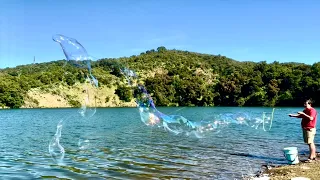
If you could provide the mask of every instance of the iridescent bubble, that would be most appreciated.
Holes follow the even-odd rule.
[[[91,86],[93,82],[91,81],[93,80],[88,77],[87,77],[85,82],[84,91],[83,89],[84,97],[81,107],[78,112],[79,112],[82,117],[89,118],[93,116],[96,112],[96,97],[95,97],[97,89],[95,87]]]
[[[65,151],[62,145],[60,144],[61,132],[63,125],[63,120],[60,120],[57,126],[57,129],[55,134],[51,141],[50,140],[49,147],[49,152],[51,156],[56,162],[61,163],[65,155]]]
[[[218,114],[214,117],[199,121],[190,120],[180,115],[168,115],[158,111],[155,105],[151,96],[147,91],[145,87],[141,84],[133,85],[132,81],[137,79],[138,77],[134,71],[129,69],[123,69],[122,72],[128,81],[129,85],[131,85],[134,89],[134,97],[140,114],[140,118],[143,123],[148,126],[162,128],[167,131],[177,135],[182,134],[188,135],[193,134],[197,137],[201,138],[206,136],[209,134],[218,133],[224,128],[231,124],[235,124],[248,126],[257,129],[261,128],[265,131],[271,129],[273,117],[274,109],[273,109],[272,113],[267,113],[263,112],[262,114],[254,115],[249,115],[249,113],[226,113]]]
[[[63,51],[66,58],[69,63],[81,68],[91,69],[90,61],[92,60],[92,57],[89,56],[86,50],[77,40],[63,35],[57,34],[58,35],[54,35],[52,38],[55,42],[59,43]]]
[[[132,86],[132,84],[133,86],[132,81],[136,80],[137,76],[137,74],[132,70],[125,68],[120,68],[121,73],[123,74],[126,79],[128,83],[128,84]]]
[[[81,150],[85,150],[91,147],[90,140],[88,139],[84,139],[80,138],[78,142],[79,149]]]
[[[76,68],[80,68],[86,72],[85,77],[86,80],[84,84],[82,94],[84,98],[81,103],[81,107],[78,112],[82,117],[89,118],[93,116],[96,112],[96,89],[98,86],[98,80],[92,75],[91,68],[91,61],[94,59],[90,56],[89,56],[85,48],[75,39],[62,35],[54,35],[53,38],[54,41],[60,44],[68,63],[76,67]],[[65,152],[63,147],[60,143],[62,129],[64,120],[62,120],[58,123],[56,132],[53,138],[49,144],[49,152],[54,160],[61,163],[65,155]]]
[[[63,35],[57,34],[59,35],[54,35],[52,39],[56,42],[59,43],[63,51],[68,63],[78,68],[83,68],[87,70],[86,78],[86,82],[83,91],[85,93],[81,108],[79,111],[80,115],[84,117],[90,117],[94,115],[96,111],[96,103],[95,99],[96,89],[94,88],[98,87],[98,80],[92,75],[91,68],[91,62],[93,59],[93,57],[89,55],[84,47],[75,39]]]

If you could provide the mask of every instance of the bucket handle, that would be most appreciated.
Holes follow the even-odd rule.
[[[284,153],[284,157],[287,158],[285,159],[292,163],[293,162],[298,158],[298,153],[296,156],[294,159],[295,160],[290,161],[292,160],[288,160],[286,153]]]

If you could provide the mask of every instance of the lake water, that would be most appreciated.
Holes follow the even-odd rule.
[[[277,108],[274,115],[273,128],[269,131],[258,130],[243,125],[231,124],[220,132],[200,139],[193,136],[185,136],[175,135],[160,129],[149,128],[141,122],[137,108],[100,108],[92,118],[85,119],[78,115],[78,109],[34,109],[0,110],[0,179],[31,179],[54,178],[77,179],[179,179],[187,178],[196,179],[241,179],[242,175],[252,174],[259,170],[262,164],[282,164],[286,163],[283,155],[282,148],[295,145],[299,150],[300,157],[304,158],[309,149],[303,144],[299,119],[290,118],[286,115],[304,109],[300,108]],[[170,114],[178,114],[196,121],[216,113],[223,113],[250,112],[258,115],[264,112],[271,112],[273,108],[237,108],[215,107],[209,108],[194,107],[190,108],[158,108],[162,112]],[[66,151],[63,164],[57,164],[51,157],[48,151],[48,145],[54,134],[59,120],[71,117],[63,126],[61,142]],[[85,148],[79,148],[79,142],[82,142],[86,140]],[[315,142],[319,142],[318,135]]]

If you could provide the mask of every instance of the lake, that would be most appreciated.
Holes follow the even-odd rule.
[[[270,131],[257,130],[248,126],[236,124],[230,124],[218,133],[212,133],[203,138],[198,138],[194,136],[176,135],[158,128],[151,128],[142,123],[137,108],[98,108],[96,113],[93,117],[85,119],[80,116],[77,109],[32,109],[0,110],[0,173],[1,179],[31,179],[54,178],[77,179],[179,179],[187,178],[196,179],[240,179],[244,175],[253,174],[260,169],[261,165],[270,164],[286,164],[282,151],[284,147],[294,146],[298,147],[300,157],[305,158],[309,148],[303,143],[299,119],[289,118],[288,114],[303,110],[303,108],[282,108],[276,108],[274,115],[273,125]],[[218,113],[226,113],[249,112],[258,116],[265,112],[271,112],[273,108],[215,107],[189,107],[183,108],[175,107],[165,108],[157,108],[164,113],[181,115],[191,120],[197,121]],[[54,135],[59,121],[68,118],[63,127],[60,143],[65,149],[65,157],[62,163],[56,163],[49,154],[48,145]],[[316,136],[316,143],[319,142],[319,136]]]

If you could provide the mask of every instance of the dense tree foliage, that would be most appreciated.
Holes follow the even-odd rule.
[[[91,63],[92,65],[93,73],[99,81],[100,85],[113,86],[117,87],[115,93],[124,101],[129,101],[133,98],[131,89],[125,83],[126,80],[121,73],[120,68],[127,67],[135,71],[139,75],[140,81],[144,83],[147,89],[151,94],[157,106],[301,106],[302,101],[307,98],[311,98],[319,102],[320,96],[316,96],[320,91],[320,63],[316,63],[312,65],[308,65],[300,63],[283,63],[275,62],[271,63],[261,62],[257,63],[251,62],[242,62],[236,61],[221,55],[212,55],[195,53],[186,51],[172,50],[168,50],[164,47],[160,47],[155,50],[150,50],[135,56],[113,59],[102,59]],[[81,69],[66,63],[63,60],[53,62],[19,66],[15,68],[8,68],[0,70],[0,106],[5,106],[13,108],[17,108],[23,105],[25,96],[27,91],[33,88],[40,88],[45,89],[56,85],[63,84],[67,86],[72,86],[78,82],[84,82],[87,69]]]

